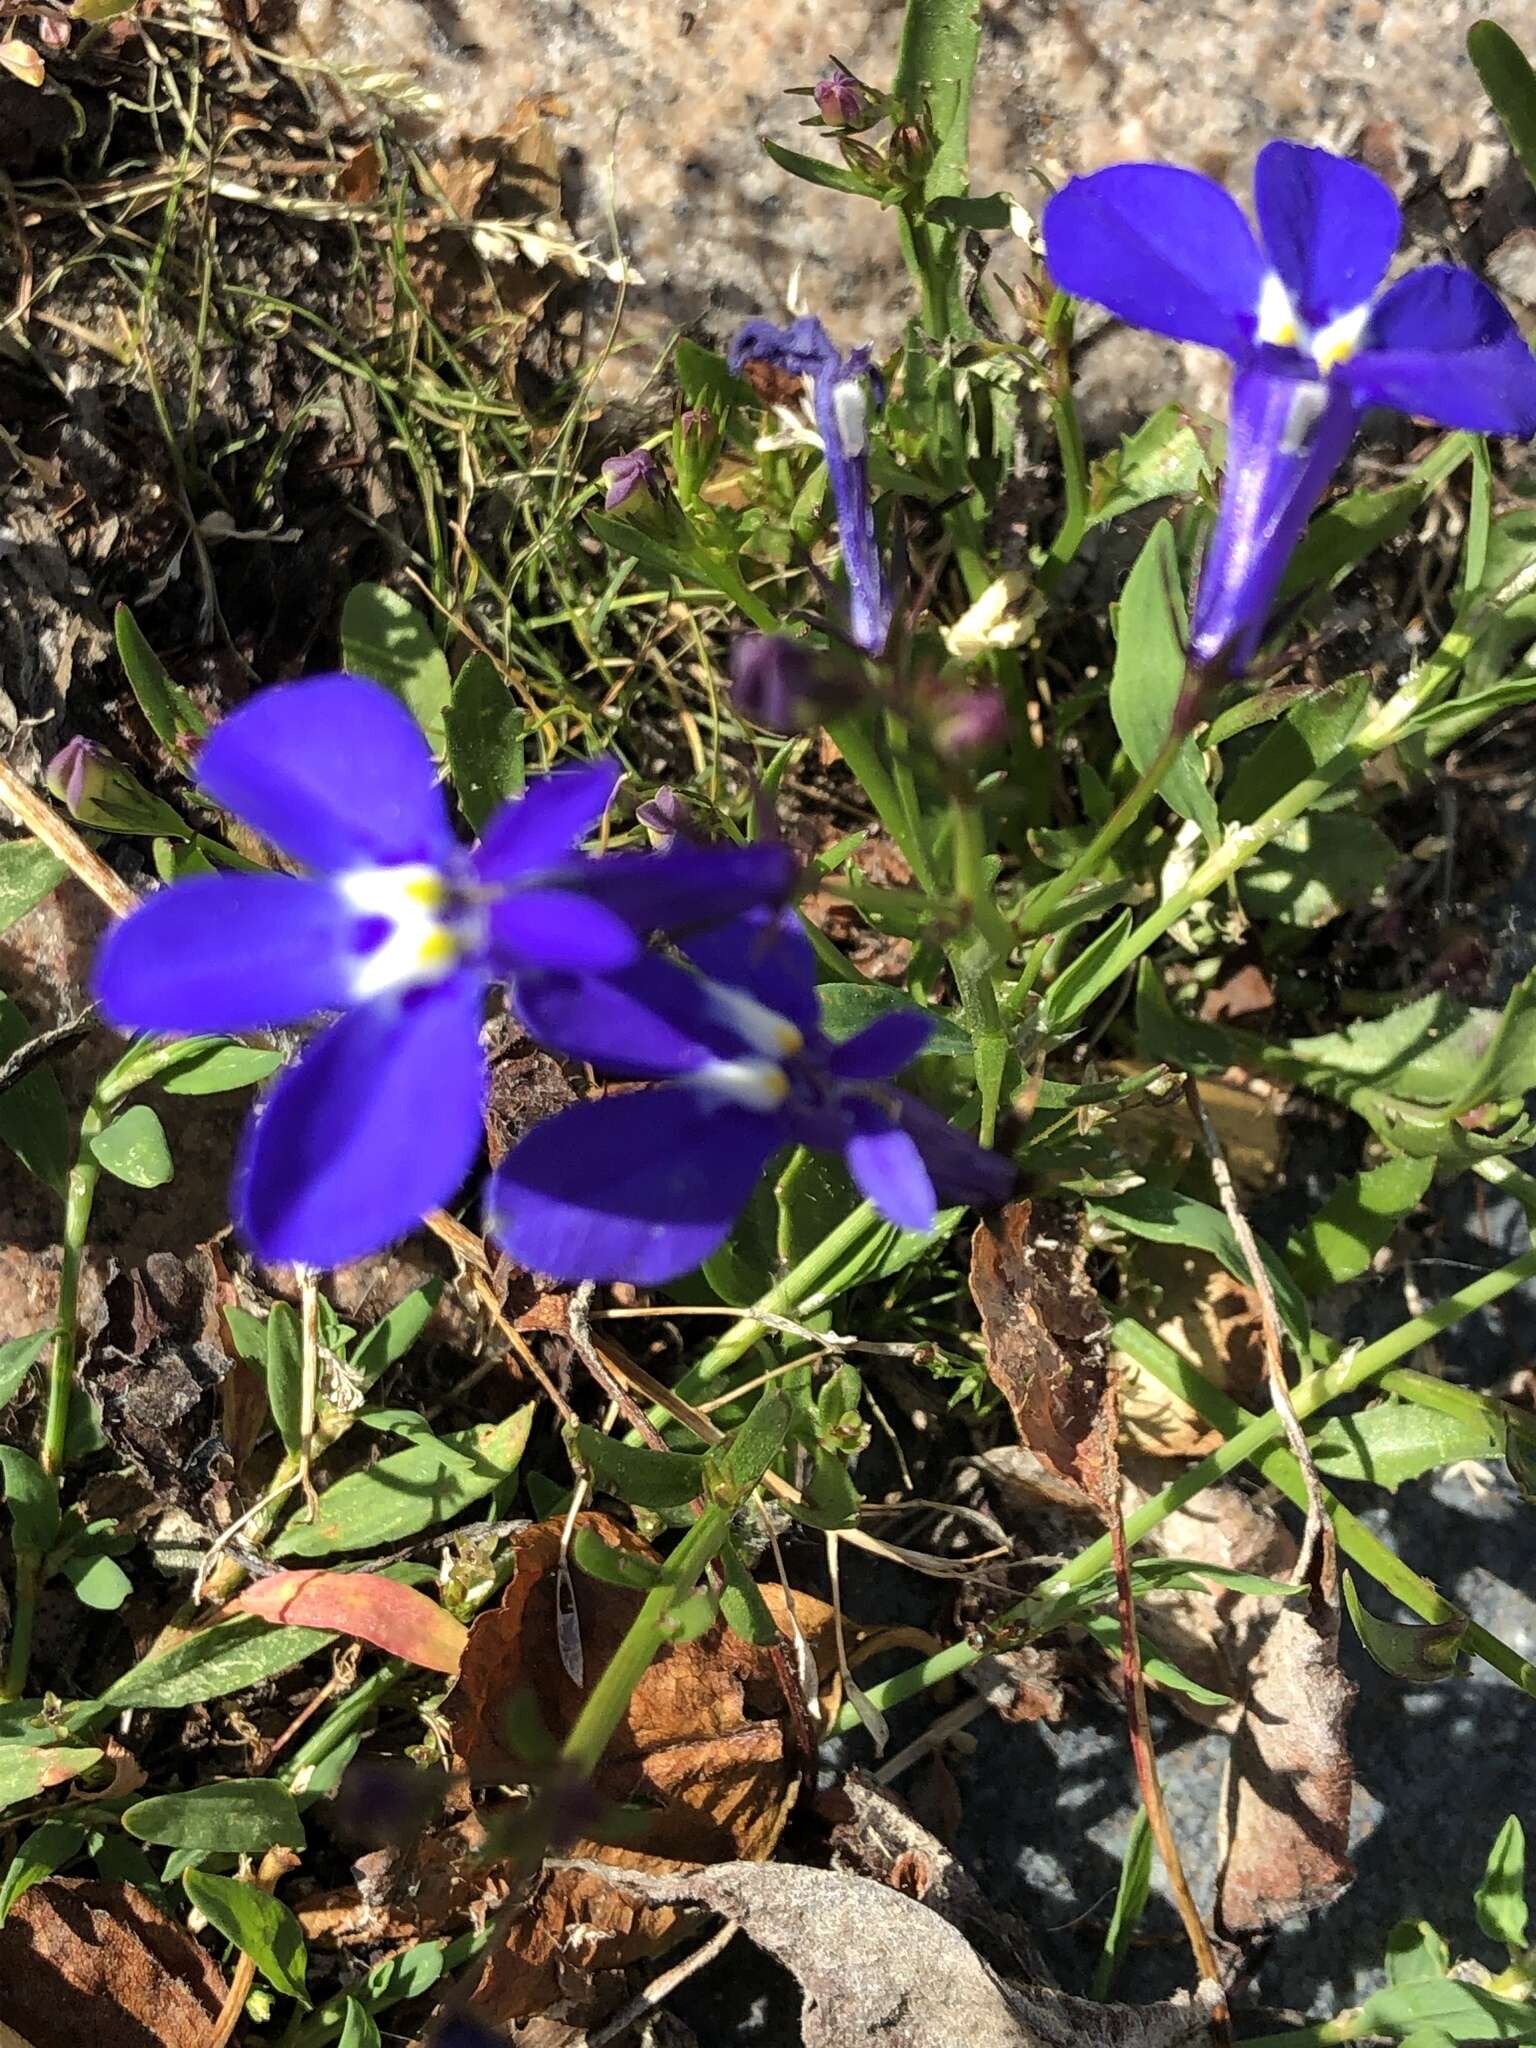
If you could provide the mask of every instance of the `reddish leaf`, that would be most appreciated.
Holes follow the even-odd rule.
[[[230,1605],[236,1610],[254,1614],[272,1622],[348,1633],[381,1650],[429,1669],[456,1675],[467,1638],[465,1626],[435,1602],[408,1585],[379,1574],[303,1568],[274,1574],[246,1588]]]

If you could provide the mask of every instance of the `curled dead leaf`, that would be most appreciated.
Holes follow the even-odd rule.
[[[1208,1381],[1248,1405],[1264,1384],[1265,1368],[1261,1316],[1257,1293],[1208,1256],[1179,1247],[1145,1243],[1135,1246],[1133,1272],[1136,1285],[1153,1291],[1157,1303],[1150,1317],[1157,1335]],[[1223,1437],[1197,1411],[1125,1353],[1114,1354],[1121,1377],[1121,1435],[1125,1447],[1160,1457],[1199,1457],[1214,1449]]]
[[[599,1800],[644,1808],[644,1832],[624,1847],[582,1842],[577,1852],[597,1863],[653,1870],[771,1855],[801,1780],[803,1760],[772,1651],[753,1648],[718,1625],[695,1641],[667,1645],[638,1684],[593,1781]],[[499,1607],[480,1616],[470,1631],[457,1682],[443,1709],[460,1762],[476,1782],[520,1784],[529,1772],[510,1747],[506,1709],[519,1695],[534,1702],[545,1729],[557,1743],[570,1731],[587,1694],[567,1674],[557,1650],[557,1569],[563,1523],[557,1519],[530,1526],[515,1538],[516,1571]],[[473,2001],[477,2014],[502,2021],[545,2008],[567,1972],[615,1969],[661,1949],[676,1930],[675,1912],[635,1905],[592,1870],[565,1867],[544,1873],[510,1927],[507,1944],[490,1957]],[[584,1670],[589,1682],[605,1669],[641,1604],[642,1592],[574,1574]],[[832,1611],[822,1601],[796,1593],[794,1615],[823,1679],[834,1667]],[[656,1554],[631,1530],[603,1513],[578,1518],[607,1544],[652,1562]],[[760,1589],[781,1627],[786,1623],[782,1591],[773,1583]]]
[[[1105,1502],[1111,1482],[1106,1462],[1104,1395],[1109,1373],[1109,1320],[1087,1274],[1086,1255],[1069,1212],[1049,1203],[1020,1198],[977,1227],[972,1238],[970,1286],[983,1321],[988,1373],[1008,1401],[1021,1442],[1052,1470],[1096,1504]]]
[[[230,1608],[280,1624],[330,1630],[351,1635],[376,1648],[430,1670],[456,1674],[469,1635],[463,1624],[420,1591],[385,1575],[314,1568],[277,1572],[253,1582],[230,1602]]]
[[[128,1883],[52,1878],[29,1888],[13,1907],[0,1931],[0,1977],[7,2018],[34,2048],[180,2048],[204,2048],[224,2001],[227,1988],[211,1957],[185,1929],[161,1913],[140,1890]]]

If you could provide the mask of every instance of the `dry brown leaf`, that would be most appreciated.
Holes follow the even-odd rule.
[[[801,1767],[785,1700],[770,1652],[754,1649],[718,1626],[694,1642],[666,1646],[637,1687],[593,1781],[598,1798],[615,1804],[636,1802],[647,1811],[640,1841],[620,1847],[582,1842],[577,1851],[594,1861],[653,1870],[771,1854],[800,1782]],[[565,1672],[556,1647],[556,1571],[563,1523],[557,1519],[531,1526],[516,1537],[517,1567],[501,1604],[474,1622],[456,1685],[443,1706],[457,1754],[473,1779],[516,1784],[527,1771],[505,1747],[504,1708],[519,1693],[531,1695],[551,1736],[560,1741],[573,1725],[586,1695]],[[473,2002],[480,2016],[505,2020],[545,2008],[569,1969],[587,1972],[621,1967],[663,1947],[676,1929],[675,1913],[635,1906],[591,1872],[563,1868],[545,1873],[512,1924],[507,1944],[490,1959]],[[585,1671],[593,1675],[605,1669],[639,1608],[642,1594],[574,1574]],[[796,1593],[795,1617],[823,1674],[833,1668],[832,1612],[822,1601]],[[579,1517],[607,1543],[650,1560],[656,1555],[633,1531],[604,1514]],[[781,1589],[769,1584],[762,1593],[782,1625],[784,1609]]]
[[[1105,1501],[1109,1483],[1105,1463],[1105,1390],[1109,1368],[1109,1320],[1088,1277],[1085,1252],[1068,1213],[1053,1204],[1020,1198],[977,1227],[972,1238],[970,1286],[983,1322],[989,1375],[1008,1401],[1021,1442],[1060,1477],[1073,1483],[1094,1503]]]
[[[204,2048],[227,1992],[212,1958],[186,1930],[160,1912],[139,1889],[129,1884],[52,1878],[29,1888],[12,1908],[0,1933],[0,1983],[4,1988],[6,2017],[34,2048],[186,2048]]]
[[[1158,1336],[1207,1380],[1246,1406],[1264,1387],[1265,1369],[1261,1315],[1256,1291],[1231,1275],[1214,1258],[1179,1247],[1139,1243],[1133,1260],[1136,1280],[1156,1290],[1157,1304],[1148,1316]],[[1121,1375],[1121,1436],[1124,1447],[1160,1457],[1192,1458],[1205,1455],[1222,1441],[1222,1433],[1128,1354],[1116,1352],[1115,1361]]]
[[[1039,1987],[1006,1983],[942,1914],[896,1887],[855,1876],[791,1865],[735,1863],[684,1875],[626,1872],[615,1880],[624,1890],[666,1905],[700,1908],[738,1921],[752,1939],[792,1970],[805,1996],[801,2022],[804,2048],[1020,2048],[1192,2048],[1211,2039],[1201,2008],[1178,2001],[1144,2009],[1089,2004]]]
[[[1224,1076],[1201,1080],[1200,1093],[1239,1188],[1261,1190],[1271,1187],[1286,1153],[1286,1131],[1282,1116],[1289,1092],[1273,1082],[1230,1068]],[[1198,1125],[1182,1095],[1154,1102],[1141,1100],[1116,1118],[1116,1133],[1137,1165],[1163,1167],[1184,1163],[1201,1151]],[[1141,1070],[1138,1062],[1115,1062],[1116,1071],[1130,1073]]]
[[[1219,1929],[1230,1937],[1263,1930],[1328,1903],[1348,1885],[1354,1874],[1347,1852],[1354,1775],[1346,1742],[1347,1725],[1357,1690],[1338,1665],[1339,1606],[1335,1587],[1305,1603],[1295,1600],[1281,1605],[1255,1658],[1245,1711],[1233,1737],[1224,1790],[1222,1867],[1218,1886],[1217,1915]]]
[[[1270,1010],[1274,1003],[1273,989],[1267,977],[1256,964],[1249,963],[1239,967],[1218,986],[1205,994],[1200,1007],[1200,1016],[1204,1021],[1217,1022],[1254,1016]]]

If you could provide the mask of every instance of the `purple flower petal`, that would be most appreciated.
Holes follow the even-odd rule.
[[[797,866],[792,850],[777,842],[741,846],[700,846],[680,841],[664,851],[619,853],[583,860],[560,878],[623,918],[637,932],[675,935],[714,925],[763,904],[783,902],[792,887]]]
[[[815,990],[815,953],[799,918],[792,908],[777,912],[761,910],[743,915],[728,924],[694,935],[685,942],[684,950],[706,976],[742,990],[795,1025],[807,1038],[817,1031],[819,1016]]]
[[[362,920],[326,882],[279,875],[230,874],[186,879],[153,896],[107,933],[95,963],[95,994],[110,1021],[124,1028],[171,1033],[236,1032],[293,1022],[349,1003]]]
[[[916,1143],[935,1188],[942,1201],[986,1209],[1006,1200],[1018,1179],[1015,1164],[999,1152],[984,1147],[921,1100],[901,1089],[889,1091],[899,1125]]]
[[[491,819],[475,856],[476,871],[486,882],[505,881],[524,874],[555,870],[567,862],[572,850],[600,821],[624,773],[618,761],[604,756],[592,762],[562,766],[530,783],[525,793],[498,809]]]
[[[415,1227],[428,1212],[453,1198],[473,1165],[482,1141],[485,1066],[479,1045],[483,995],[477,978],[460,974],[432,987],[366,1004],[320,1035],[275,1085],[247,1132],[236,1174],[235,1211],[243,1237],[267,1261],[333,1268],[382,1248]]]
[[[887,1220],[904,1229],[924,1232],[933,1229],[937,1207],[934,1187],[916,1141],[882,1108],[871,1102],[859,1103],[855,1112],[856,1130],[844,1149],[848,1168],[859,1189]]]
[[[1392,192],[1374,172],[1326,150],[1287,141],[1272,141],[1259,153],[1254,174],[1255,207],[1266,254],[1306,325],[1313,330],[1368,302],[1381,282],[1401,235],[1401,213]]]
[[[455,844],[427,742],[406,707],[377,683],[341,672],[263,690],[220,722],[202,748],[196,763],[197,782],[209,796],[290,856],[321,873],[409,862],[442,863]]]
[[[489,922],[492,954],[507,972],[542,970],[605,973],[628,965],[638,954],[641,944],[633,928],[617,912],[576,889],[532,888],[513,891],[492,905]]]
[[[1070,181],[1046,204],[1042,224],[1050,273],[1062,290],[1105,306],[1123,320],[1175,338],[1215,347],[1238,359],[1247,355],[1255,330],[1265,263],[1238,203],[1218,185],[1191,170],[1157,164],[1121,164]]]
[[[735,1026],[710,1003],[706,987],[684,969],[655,955],[645,955],[628,967],[602,979],[566,974],[529,974],[518,978],[512,993],[514,1005],[531,1036],[548,1047],[617,1078],[670,1079],[690,1074],[713,1059],[738,1059],[748,1050]]]
[[[832,1049],[827,1062],[832,1074],[845,1081],[867,1081],[887,1078],[901,1071],[923,1049],[934,1029],[933,1020],[917,1011],[899,1010],[878,1019]]]
[[[1306,523],[1352,440],[1360,413],[1349,387],[1335,377],[1326,381],[1257,365],[1238,371],[1233,381],[1225,476],[1215,531],[1202,565],[1191,624],[1191,653],[1201,664],[1239,674],[1256,653],[1275,594]]]
[[[1334,373],[1348,382],[1361,404],[1384,404],[1448,427],[1525,437],[1536,435],[1536,360],[1508,311],[1485,283],[1469,272],[1453,266],[1431,264],[1404,277],[1385,292],[1373,311],[1363,348]]]
[[[781,1136],[777,1118],[713,1102],[685,1088],[655,1090],[582,1103],[535,1127],[510,1153],[492,1178],[488,1202],[489,1231],[520,1264],[563,1281],[626,1280],[641,1285],[658,1285],[700,1265],[723,1242]]]

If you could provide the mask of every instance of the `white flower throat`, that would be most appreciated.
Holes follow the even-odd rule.
[[[377,939],[357,956],[350,993],[357,1002],[442,981],[484,942],[484,915],[446,873],[426,863],[406,863],[383,867],[354,870],[336,877],[336,885],[347,904],[364,919],[378,921],[384,927]]]
[[[1338,315],[1320,327],[1311,330],[1302,319],[1281,279],[1272,271],[1264,277],[1257,314],[1257,338],[1262,344],[1295,349],[1311,356],[1319,371],[1325,374],[1354,355],[1362,345],[1372,309],[1369,300]]]

